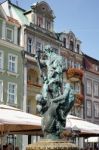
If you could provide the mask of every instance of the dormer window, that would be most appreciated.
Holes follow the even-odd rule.
[[[13,30],[11,28],[7,28],[6,31],[6,37],[8,41],[12,42],[13,40]]]
[[[37,18],[37,24],[39,27],[43,27],[43,17],[39,16]]]
[[[70,50],[74,51],[72,50],[74,50],[74,45],[73,41],[70,41]]]
[[[51,29],[51,23],[48,19],[46,22],[46,29],[49,30]]]
[[[80,50],[80,47],[78,43],[77,45],[77,50],[78,54]]]
[[[63,38],[63,47],[66,48],[66,38]]]
[[[94,64],[92,64],[92,69],[97,72],[98,71],[99,71],[98,65]]]
[[[95,65],[95,71],[99,71],[99,69],[97,65]]]

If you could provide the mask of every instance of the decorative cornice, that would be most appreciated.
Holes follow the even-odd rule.
[[[61,46],[61,53],[65,53],[64,54],[68,52],[70,54],[68,55],[73,55],[74,56],[75,54],[76,58],[82,59],[83,57],[83,55],[74,51],[72,51],[68,48],[65,48]]]
[[[58,44],[62,44],[62,42],[57,39],[56,35],[52,32],[46,30],[35,25],[33,27],[33,24],[29,25],[31,26],[27,26],[27,24],[25,30],[26,28],[29,32],[29,30],[32,32],[36,33],[41,36],[51,40],[53,40],[53,42],[57,42]]]
[[[0,40],[0,45],[5,46],[5,47],[13,49],[17,51],[22,51],[23,49],[23,47],[21,47],[10,42],[5,41],[7,40],[1,39]]]

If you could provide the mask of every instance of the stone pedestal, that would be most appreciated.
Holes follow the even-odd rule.
[[[78,150],[78,148],[75,144],[71,143],[70,143],[66,141],[58,140],[60,141],[56,140],[58,141],[46,140],[42,140],[36,143],[32,144],[31,144],[26,147],[26,150]]]

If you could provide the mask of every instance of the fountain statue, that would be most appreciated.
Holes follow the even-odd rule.
[[[44,53],[42,58],[42,56],[41,51],[38,51],[36,57],[40,71],[41,76],[43,83],[41,93],[36,95],[37,107],[37,109],[39,113],[42,117],[42,130],[44,134],[44,138],[48,140],[57,141],[59,141],[61,133],[65,130],[66,118],[67,115],[74,104],[74,91],[70,83],[69,82],[65,84],[64,85],[63,78],[63,74],[66,70],[67,69],[66,66],[65,59],[61,56],[55,53],[53,48],[49,45],[48,44],[45,48]],[[65,147],[64,150],[66,149],[66,147],[72,147],[72,146],[66,146],[64,142],[62,144],[60,141],[61,145],[62,146],[59,146],[59,142],[57,147],[51,148],[49,146],[49,141],[47,144],[46,142],[42,144],[42,142],[41,141],[40,146],[39,148],[36,149],[60,149],[59,147]],[[36,148],[35,146],[34,146],[33,146],[35,150]],[[50,144],[53,143],[52,141]],[[77,146],[76,148],[73,149],[77,149]],[[57,146],[57,142],[56,143]],[[55,143],[54,144],[55,147]],[[42,147],[43,144],[43,148]],[[74,147],[75,147],[74,145],[73,146]]]
[[[37,105],[37,109],[40,114],[41,114],[42,118],[42,129],[44,132],[44,134],[45,138],[58,139],[60,138],[60,134],[65,128],[66,121],[66,117],[67,115],[74,103],[74,92],[70,84],[71,83],[68,83],[64,85],[63,80],[63,74],[65,70],[66,72],[66,65],[65,61],[63,57],[55,53],[52,48],[48,45],[45,47],[45,51],[46,59],[40,59],[40,52],[39,55],[36,56],[38,60],[38,64],[40,68],[41,76],[43,80],[43,85],[41,93],[36,95]],[[46,70],[44,73],[44,69]]]

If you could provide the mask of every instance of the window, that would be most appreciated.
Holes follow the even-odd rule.
[[[7,32],[6,38],[8,39],[6,40],[13,41],[13,30],[9,28],[8,27],[6,32]]]
[[[74,68],[74,61],[72,60],[68,60],[68,67],[70,68]]]
[[[72,60],[68,60],[68,67],[71,68],[72,66]]]
[[[42,50],[42,47],[40,46],[42,46],[40,42],[37,42],[36,45],[36,51],[38,51]]]
[[[8,102],[12,104],[16,104],[17,102],[17,85],[14,83],[8,83]]]
[[[93,89],[93,95],[97,97],[99,96],[99,83],[98,82],[94,82]]]
[[[98,102],[94,102],[94,117],[99,118],[99,103]]]
[[[33,113],[33,109],[31,103],[31,101],[28,101],[27,104],[27,112],[29,113]]]
[[[95,71],[99,71],[98,65],[94,64],[92,64],[92,69]]]
[[[31,83],[34,84],[38,84],[39,80],[37,72],[35,70],[29,69],[28,72],[27,80]]]
[[[75,68],[79,68],[80,69],[81,68],[81,64],[77,62],[75,65]]]
[[[75,83],[75,91],[78,93],[80,93],[80,83]]]
[[[63,45],[66,49],[66,38],[63,38]]]
[[[80,91],[80,83],[78,82],[72,82],[71,84],[73,88],[75,91],[75,93],[80,93],[81,89]]]
[[[28,38],[27,45],[27,50],[30,54],[32,50],[32,39],[30,38]]]
[[[65,58],[63,57],[65,61],[66,67],[67,70],[68,68],[68,62],[67,58]]]
[[[4,101],[3,100],[3,81],[0,80],[0,102]]]
[[[80,50],[80,47],[78,43],[77,45],[77,50],[78,54]]]
[[[71,62],[71,67],[74,68],[74,61]]]
[[[43,25],[43,18],[39,16],[37,18],[37,25],[40,27],[44,26]]]
[[[97,65],[95,65],[95,71],[99,71],[99,69]]]
[[[74,50],[74,45],[73,41],[70,41],[70,50],[74,51],[72,50]]]
[[[10,147],[10,149],[13,149],[12,146],[15,142],[16,144],[16,135],[10,134],[8,134],[7,137],[7,144],[11,146]],[[10,145],[10,144],[11,144],[12,145]]]
[[[91,100],[87,100],[86,102],[86,106],[87,116],[90,117],[92,116],[92,105]]]
[[[91,95],[92,93],[92,81],[89,79],[88,78],[86,84],[87,86],[86,91],[88,95]]]
[[[2,36],[2,21],[0,21],[0,39]]]
[[[0,51],[0,70],[4,69],[3,68],[3,51]]]
[[[9,54],[8,57],[8,69],[10,72],[17,73],[17,56],[15,55]]]
[[[51,29],[51,22],[47,20],[46,23],[46,29],[49,30]]]

